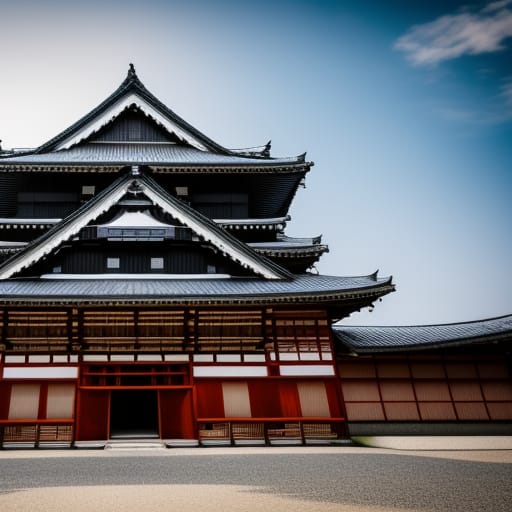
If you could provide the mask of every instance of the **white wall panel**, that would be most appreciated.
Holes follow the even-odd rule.
[[[12,420],[17,419],[37,419],[38,415],[40,384],[32,383],[14,383],[11,388],[11,394],[8,418]]]
[[[78,367],[72,367],[48,366],[46,367],[5,367],[3,375],[4,379],[18,379],[22,378],[29,379],[35,379],[33,378],[42,379],[63,378],[76,379],[78,376]]]
[[[193,370],[194,377],[267,377],[267,370],[266,366],[195,366]]]
[[[324,382],[307,381],[298,383],[298,390],[302,414],[303,416],[320,417],[330,417],[330,412],[326,390]]]
[[[251,411],[248,387],[246,382],[225,382],[222,384],[223,392],[225,417],[251,417]]]
[[[46,418],[72,419],[73,415],[75,391],[75,384],[57,383],[48,385],[47,408]]]

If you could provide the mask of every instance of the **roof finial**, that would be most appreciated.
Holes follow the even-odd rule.
[[[133,63],[130,63],[129,65],[128,76],[129,78],[136,77],[136,73],[135,68]]]

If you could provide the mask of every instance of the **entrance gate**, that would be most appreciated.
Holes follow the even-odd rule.
[[[192,389],[189,364],[179,364],[138,362],[120,363],[84,364],[81,369],[76,419],[77,423],[76,440],[92,440],[97,439],[145,437],[154,438],[191,438],[195,436],[196,427],[193,414]]]
[[[110,404],[110,438],[118,438],[159,437],[157,390],[117,390],[111,391]]]

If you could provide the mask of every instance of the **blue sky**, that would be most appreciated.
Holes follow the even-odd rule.
[[[322,274],[361,275],[380,269],[381,275],[393,275],[398,289],[372,311],[352,315],[348,324],[414,324],[462,321],[512,313],[512,168],[512,1],[485,2],[377,1],[215,1],[125,1],[51,2],[0,0],[0,136],[4,147],[28,147],[40,145],[94,107],[119,85],[132,61],[145,85],[172,109],[222,145],[234,148],[258,145],[272,139],[274,157],[307,153],[315,165],[295,200],[287,233],[296,236],[323,235],[331,250],[317,266]]]

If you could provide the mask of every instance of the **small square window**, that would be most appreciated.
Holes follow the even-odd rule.
[[[107,257],[107,269],[119,269],[120,267],[120,258],[113,258],[109,257],[108,259]]]
[[[54,267],[53,268],[53,273],[61,273],[62,271],[62,267],[60,266],[56,266]]]
[[[207,265],[207,273],[210,274],[214,274],[218,271],[217,270],[215,265],[208,264],[210,265]]]
[[[164,269],[164,259],[161,257],[152,257],[151,260],[151,269],[154,270],[160,270]]]
[[[91,196],[95,194],[95,186],[93,185],[83,185],[82,188],[82,195],[91,195]]]
[[[187,196],[188,194],[188,187],[186,186],[177,186],[176,189],[176,195],[179,196]]]

